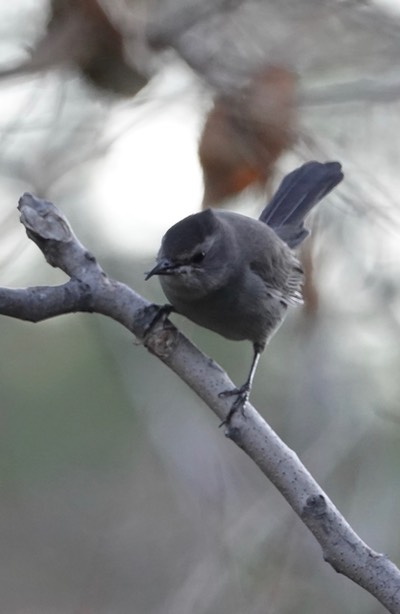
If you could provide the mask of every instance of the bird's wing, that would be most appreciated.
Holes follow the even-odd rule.
[[[253,260],[250,264],[250,269],[261,279],[268,294],[285,305],[303,304],[303,300],[301,290],[304,278],[304,274],[300,263],[294,255],[290,254],[291,258],[287,259],[287,253],[286,258],[267,266],[264,260]]]

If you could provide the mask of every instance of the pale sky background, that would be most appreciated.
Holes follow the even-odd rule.
[[[97,162],[88,187],[92,193],[92,199],[87,202],[95,207],[99,227],[109,239],[114,240],[117,233],[119,246],[138,251],[149,250],[152,243],[175,221],[199,208],[202,194],[202,180],[197,157],[196,145],[201,119],[200,109],[197,110],[190,92],[190,82],[187,74],[176,70],[159,79],[157,85],[149,88],[154,101],[147,104],[115,103],[110,111],[108,122],[104,129],[104,140],[114,142],[107,154]],[[8,126],[18,122],[22,133],[24,123],[34,125],[36,115],[40,124],[43,104],[35,99],[39,80],[46,84],[46,78],[40,77],[25,83],[6,82],[0,86],[0,125],[7,131]],[[16,205],[3,200],[2,208]],[[7,145],[12,148],[10,135]],[[36,138],[33,133],[27,140]]]
[[[107,235],[112,241],[115,231],[124,247],[140,251],[157,248],[161,236],[170,225],[199,209],[202,196],[202,179],[197,156],[197,139],[202,120],[200,109],[196,108],[196,104],[191,92],[189,74],[178,70],[166,73],[153,89],[155,102],[132,110],[132,106],[118,105],[111,114],[105,133],[106,137],[121,133],[109,153],[100,164],[101,170],[100,176],[93,177],[92,187],[95,200],[101,206],[101,216],[99,220]],[[118,201],[118,216],[110,203]],[[123,125],[129,126],[126,130],[120,130]]]
[[[183,217],[199,209],[202,195],[202,180],[197,157],[196,144],[203,115],[192,97],[197,88],[190,71],[181,66],[169,71],[155,79],[137,101],[117,102],[111,105],[103,135],[105,141],[113,143],[104,157],[95,163],[87,188],[90,197],[85,204],[86,213],[97,227],[98,237],[128,251],[154,253],[157,249],[162,235],[169,226]],[[31,138],[35,143],[35,122],[41,125],[48,97],[54,98],[54,84],[50,75],[20,81],[8,80],[0,84],[0,128],[3,132],[0,141],[8,147],[13,148],[12,126],[23,134],[25,125],[29,127],[27,141]],[[18,23],[19,16],[33,9],[36,14],[38,4],[46,4],[45,0],[17,0],[12,3],[1,3],[0,17],[7,21]],[[19,197],[30,185],[2,179],[2,203],[0,207],[3,215],[15,209]],[[17,61],[15,40],[11,34],[9,46],[4,39],[0,49],[2,63]],[[14,231],[19,233],[17,212],[15,212]],[[26,54],[21,45],[21,58]]]
[[[111,247],[116,245],[131,252],[155,255],[162,236],[168,227],[183,217],[199,210],[202,194],[202,179],[197,156],[197,141],[204,113],[198,104],[200,87],[189,70],[181,66],[168,70],[143,91],[141,97],[152,102],[140,104],[140,100],[113,104],[103,133],[105,141],[113,143],[104,157],[99,160],[91,173],[87,192],[90,196],[85,204],[85,211],[97,231],[96,240]],[[26,83],[7,81],[0,85],[0,125],[3,129],[2,143],[12,148],[13,135],[6,132],[14,125],[23,130],[23,125],[35,126],[35,121],[42,121],[47,98],[55,95],[51,76],[41,76]],[[1,3],[0,14],[17,23],[21,13],[36,7],[46,0],[17,0],[12,3]],[[14,210],[21,192],[30,189],[21,182],[10,182],[10,187],[4,179],[1,210],[7,212]],[[400,10],[400,1],[376,0],[376,2]],[[10,34],[10,61],[15,60],[15,41]],[[7,60],[7,41],[3,39],[1,48],[2,62]],[[22,233],[22,229],[17,230],[18,217],[16,212],[14,232]],[[44,12],[36,10],[33,14],[44,16]],[[36,139],[33,129],[28,139]],[[55,203],[62,207],[54,193]],[[207,104],[205,92],[202,100]],[[21,57],[25,51],[21,45]]]

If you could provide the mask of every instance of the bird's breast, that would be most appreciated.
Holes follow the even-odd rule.
[[[168,301],[173,305],[177,312],[199,325],[215,332],[229,339],[236,340],[246,340],[263,345],[279,325],[286,313],[286,306],[267,290],[263,284],[253,285],[249,290],[243,282],[238,279],[227,280],[226,284],[221,287],[203,295],[187,291],[183,284],[183,279],[178,276],[171,276],[160,279]]]

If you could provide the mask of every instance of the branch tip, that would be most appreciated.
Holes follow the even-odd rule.
[[[59,241],[64,243],[70,241],[73,237],[72,230],[65,217],[51,202],[37,197],[29,193],[24,193],[19,200],[18,209],[21,213],[20,218],[21,223],[25,226],[28,236],[37,242],[37,239]]]

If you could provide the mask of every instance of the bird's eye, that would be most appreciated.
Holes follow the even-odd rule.
[[[205,256],[206,255],[204,251],[200,251],[196,253],[195,253],[191,259],[191,262],[194,264],[200,264],[203,260]]]

